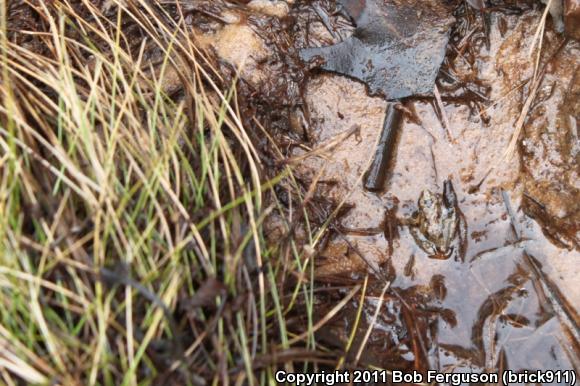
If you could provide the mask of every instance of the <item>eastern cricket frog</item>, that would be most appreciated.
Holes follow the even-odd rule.
[[[410,231],[418,246],[432,258],[439,259],[448,259],[453,255],[456,260],[464,261],[467,243],[467,226],[464,217],[459,208],[456,195],[451,180],[445,180],[443,195],[425,190],[421,193],[418,203],[418,209],[412,216],[410,220],[406,221]]]

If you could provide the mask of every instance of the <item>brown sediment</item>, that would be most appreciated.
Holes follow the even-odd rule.
[[[547,236],[562,246],[580,249],[580,142],[578,136],[578,128],[580,120],[580,67],[578,61],[580,54],[580,43],[570,39],[557,55],[547,64],[548,68],[539,86],[539,92],[534,106],[531,110],[525,125],[525,133],[521,143],[522,163],[525,190],[524,211],[541,223]]]

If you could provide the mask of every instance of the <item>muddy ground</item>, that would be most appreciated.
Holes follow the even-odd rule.
[[[579,312],[580,304],[580,205],[578,121],[580,114],[579,44],[567,23],[565,33],[557,32],[558,20],[547,17],[539,58],[536,33],[545,9],[535,1],[444,2],[451,21],[446,54],[436,82],[440,100],[431,93],[401,99],[395,107],[404,113],[384,186],[376,192],[364,188],[365,173],[373,159],[388,102],[381,95],[369,96],[369,86],[358,80],[321,69],[300,59],[300,49],[334,45],[353,35],[356,25],[333,1],[277,1],[255,0],[249,2],[195,1],[188,16],[196,41],[218,59],[227,71],[239,72],[241,93],[249,97],[246,114],[259,120],[275,139],[284,157],[265,147],[264,175],[274,175],[290,160],[295,176],[306,192],[314,186],[314,195],[306,206],[312,228],[328,225],[319,240],[309,240],[301,214],[296,214],[291,236],[300,241],[305,256],[315,256],[317,281],[321,288],[338,284],[361,282],[366,272],[373,274],[371,295],[367,296],[354,347],[358,347],[373,319],[381,288],[390,283],[375,325],[358,364],[390,368],[429,370],[566,369],[580,368]],[[342,350],[346,345],[360,301],[353,299],[318,337],[329,348]],[[267,222],[270,238],[277,241],[289,235],[284,213],[276,213]],[[319,296],[317,315],[323,316],[345,295],[339,291]],[[451,187],[455,193],[456,204],[445,198]],[[425,209],[435,205],[435,218]]]

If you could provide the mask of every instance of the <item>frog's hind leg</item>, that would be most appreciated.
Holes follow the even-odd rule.
[[[458,207],[458,203],[457,196],[454,189],[453,185],[450,179],[449,178],[444,181],[443,198],[444,203],[446,207],[453,207],[457,208]]]
[[[456,258],[458,261],[465,262],[468,246],[468,227],[467,222],[464,215],[459,210],[458,212],[459,216],[458,221],[458,238],[459,244],[458,255]]]
[[[439,253],[435,245],[424,236],[418,229],[413,227],[414,228],[410,228],[410,232],[417,245],[422,250],[430,257],[438,255]]]
[[[457,217],[457,228],[459,247],[456,256],[456,260],[464,263],[468,246],[468,229],[467,222],[464,215],[459,206],[457,196],[450,178],[444,181],[444,190],[443,195],[444,203],[447,207],[452,208],[456,211]]]

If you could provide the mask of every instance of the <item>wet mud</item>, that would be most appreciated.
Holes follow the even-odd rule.
[[[364,180],[377,149],[388,103],[383,96],[371,96],[364,77],[330,65],[333,53],[320,47],[341,47],[357,38],[355,2],[340,2],[352,7],[346,17],[333,1],[289,2],[252,2],[248,4],[222,5],[235,15],[229,23],[195,20],[197,40],[223,62],[238,70],[240,76],[264,101],[277,106],[281,121],[264,122],[292,161],[294,176],[307,187],[316,180],[315,198],[327,206],[318,211],[311,210],[312,226],[319,226],[334,213],[331,223],[318,245],[308,245],[304,229],[299,225],[291,231],[309,256],[315,256],[317,282],[321,285],[361,282],[368,271],[374,278],[367,294],[353,347],[358,347],[373,320],[381,289],[390,282],[375,324],[357,365],[390,368],[451,371],[482,371],[580,368],[580,296],[579,277],[580,187],[578,183],[579,42],[557,31],[554,22],[548,18],[541,57],[536,66],[534,32],[544,13],[540,2],[491,2],[487,9],[478,2],[448,2],[454,13],[444,15],[444,20],[455,20],[434,88],[396,104],[401,120],[384,185],[375,192],[365,188]],[[343,350],[355,322],[360,299],[351,301],[317,336],[322,345]],[[272,240],[279,241],[283,235],[281,214],[272,214],[266,227]],[[329,71],[313,70],[300,66],[300,60],[323,54]],[[341,297],[340,293],[319,296],[317,314],[322,317]],[[309,151],[327,147],[339,138],[324,154]],[[516,133],[515,149],[508,151]],[[347,358],[354,361],[356,349]]]

